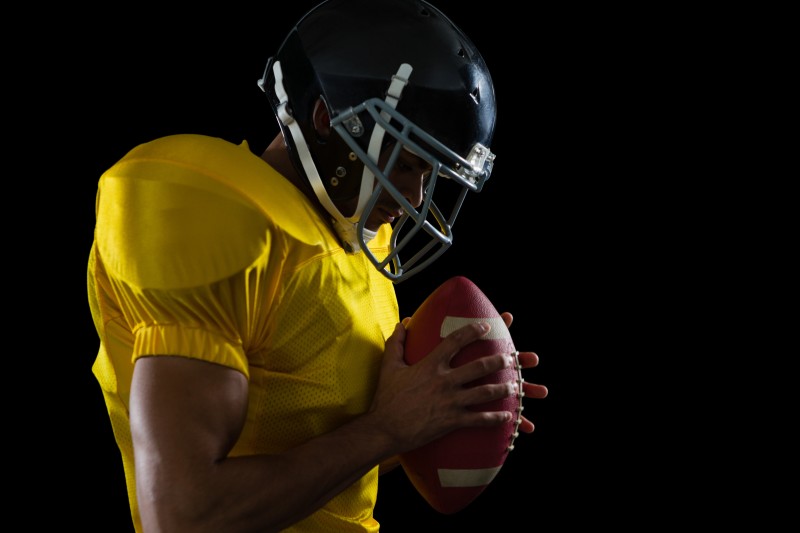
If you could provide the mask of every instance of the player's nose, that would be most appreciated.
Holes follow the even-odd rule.
[[[403,174],[395,185],[399,191],[403,196],[414,208],[418,208],[422,203],[424,195],[425,172],[408,172]]]

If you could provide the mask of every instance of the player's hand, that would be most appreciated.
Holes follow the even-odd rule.
[[[485,335],[487,331],[476,323],[467,325],[453,332],[441,341],[428,355],[412,365],[405,363],[404,352],[406,333],[404,324],[399,324],[387,341],[376,392],[368,415],[389,438],[398,454],[417,448],[458,428],[495,426],[511,421],[514,414],[507,411],[481,411],[469,409],[470,406],[509,397],[518,393],[516,383],[496,383],[465,387],[469,383],[515,365],[513,354],[501,354],[486,356],[453,368],[450,361],[462,348]]]
[[[540,399],[547,397],[548,393],[547,387],[537,384],[525,382],[523,379],[523,387],[524,397]],[[526,369],[535,367],[539,364],[539,359],[537,354],[533,352],[519,352],[518,359],[521,368]],[[520,422],[519,430],[525,433],[531,433],[534,429],[534,424],[527,418],[523,415]],[[513,314],[504,311],[501,316],[509,329],[513,321]]]

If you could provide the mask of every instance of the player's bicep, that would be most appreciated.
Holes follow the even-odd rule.
[[[130,402],[131,430],[135,453],[137,481],[156,487],[163,479],[171,483],[186,481],[195,476],[203,476],[203,471],[224,458],[236,442],[244,424],[247,406],[247,379],[242,373],[221,365],[184,357],[154,356],[137,359],[134,369]]]

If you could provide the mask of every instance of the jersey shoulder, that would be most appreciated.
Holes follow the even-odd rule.
[[[187,134],[169,136],[137,146],[101,176],[97,195],[95,236],[99,253],[108,272],[137,287],[157,289],[194,287],[223,279],[246,267],[264,252],[269,219],[253,188],[271,182],[286,182],[272,168],[250,151],[246,143],[239,145],[214,137]],[[273,195],[292,193],[279,187]]]

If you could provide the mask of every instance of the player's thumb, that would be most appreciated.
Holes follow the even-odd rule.
[[[404,356],[404,347],[406,336],[406,330],[403,323],[398,323],[392,333],[386,341],[384,353],[385,357],[395,363],[400,363],[405,365]]]

